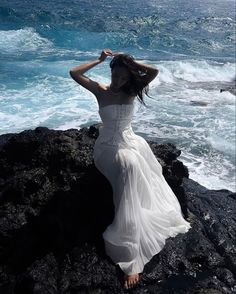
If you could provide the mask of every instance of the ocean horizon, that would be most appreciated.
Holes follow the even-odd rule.
[[[236,192],[235,162],[235,96],[229,91],[220,91],[232,85],[236,75],[235,44],[236,39],[235,28],[235,0],[199,0],[193,1],[181,0],[139,1],[129,0],[93,1],[71,0],[46,1],[26,0],[1,0],[0,5],[0,134],[16,133],[42,126],[57,130],[77,129],[100,122],[96,98],[88,91],[74,82],[69,75],[69,70],[75,66],[98,58],[104,48],[131,54],[139,61],[152,65],[159,69],[159,75],[150,83],[150,97],[144,97],[147,107],[143,106],[137,101],[132,125],[134,132],[157,143],[174,143],[181,152],[180,160],[188,167],[191,179],[210,189],[226,189]],[[89,71],[85,74],[99,82],[110,84],[110,71],[109,64],[111,57]]]

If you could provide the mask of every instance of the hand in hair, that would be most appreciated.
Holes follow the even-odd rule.
[[[144,81],[148,84],[149,83],[156,77],[159,72],[160,71],[156,68],[152,66],[142,63],[140,63],[134,60],[135,59],[131,57],[129,60],[129,61],[128,65],[127,65],[132,73]]]
[[[152,66],[142,63],[136,61],[132,55],[121,53],[116,53],[116,54],[112,60],[110,66],[112,68],[116,65],[125,65],[135,78],[137,81],[141,82],[146,85],[150,83],[157,75],[159,71],[155,68]]]
[[[99,58],[100,61],[104,61],[108,56],[113,56],[112,50],[108,49],[104,49],[101,54]]]

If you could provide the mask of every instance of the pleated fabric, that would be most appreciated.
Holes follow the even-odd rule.
[[[103,123],[99,130],[99,135],[94,146],[94,162],[99,171],[106,177],[112,186],[115,211],[115,215],[113,221],[106,229],[103,233],[106,253],[112,259],[115,264],[118,264],[124,273],[129,275],[142,272],[146,263],[164,247],[166,238],[175,236],[180,233],[185,233],[191,228],[190,223],[185,220],[182,214],[181,208],[177,198],[167,183],[162,173],[162,167],[156,158],[146,140],[142,137],[135,134],[132,128],[131,123],[134,110],[134,104],[114,104],[105,106],[99,108],[99,113]]]

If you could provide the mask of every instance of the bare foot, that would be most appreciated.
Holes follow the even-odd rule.
[[[140,278],[139,274],[135,274],[131,275],[124,275],[124,288],[128,289],[133,287],[138,282]]]

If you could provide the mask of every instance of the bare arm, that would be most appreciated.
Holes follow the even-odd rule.
[[[159,72],[159,70],[158,69],[146,64],[142,63],[140,63],[135,60],[130,56],[130,58],[127,58],[126,64],[134,74],[138,74],[141,79],[147,84],[148,84],[156,77]]]
[[[143,72],[142,80],[143,78],[148,85],[152,80],[154,80],[157,75],[158,75],[159,71],[158,69],[148,65],[147,64],[139,63],[136,61],[134,61],[135,67],[136,65],[136,70]]]
[[[99,88],[99,83],[95,81],[91,80],[91,79],[84,75],[85,72],[97,65],[101,63],[105,60],[107,56],[112,55],[112,53],[108,48],[107,50],[103,50],[100,57],[96,60],[86,63],[82,64],[71,69],[70,72],[69,71],[71,77],[78,83],[82,86],[89,90],[91,92],[96,96],[98,94]]]

